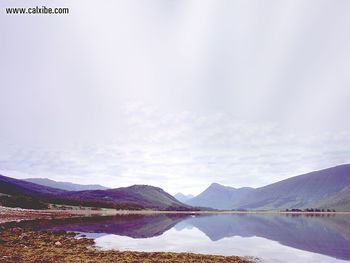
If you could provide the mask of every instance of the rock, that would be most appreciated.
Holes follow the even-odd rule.
[[[71,237],[75,237],[77,234],[78,233],[72,232],[67,232],[66,236]]]
[[[65,235],[67,232],[64,230],[57,230],[59,231],[54,231],[54,234],[61,235]]]
[[[11,229],[11,232],[14,233],[18,233],[22,231],[22,229],[18,227],[15,227]]]
[[[19,238],[21,240],[28,241],[29,240],[29,236],[25,233],[24,233],[20,235]]]
[[[56,241],[55,244],[57,246],[61,246],[63,244],[59,241]]]

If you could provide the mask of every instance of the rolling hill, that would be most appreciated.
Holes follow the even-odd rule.
[[[29,178],[23,180],[25,181],[41,185],[59,189],[63,190],[72,191],[95,190],[104,190],[108,189],[108,188],[101,185],[85,185],[66,182],[55,181],[50,179],[44,178]]]
[[[160,188],[146,185],[132,185],[134,186],[112,189],[104,190],[82,191],[73,191],[67,192],[60,194],[60,197],[71,200],[87,200],[93,202],[98,202],[102,201],[104,202],[111,203],[124,202],[130,204],[134,204],[143,208],[163,210],[191,210],[192,208],[188,205],[184,204],[180,202],[175,198]]]
[[[0,175],[0,193],[15,196],[28,197],[42,202],[59,204],[78,205],[86,206],[103,207],[121,209],[146,209],[169,210],[193,210],[193,208],[180,202],[160,188],[146,185],[136,185],[128,187],[104,190],[69,191],[62,190],[37,184]]]

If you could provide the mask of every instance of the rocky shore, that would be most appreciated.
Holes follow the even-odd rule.
[[[112,209],[105,209],[96,211],[94,210],[81,209],[79,210],[38,210],[16,208],[12,208],[0,206],[0,223],[15,221],[27,220],[42,219],[57,219],[88,216],[92,216],[101,215],[101,216],[108,215],[115,215],[116,211]]]
[[[227,262],[244,263],[253,262],[252,260],[233,256],[231,257],[204,255],[188,253],[153,253],[126,251],[117,251],[115,250],[103,251],[96,248],[92,239],[84,238],[76,238],[76,233],[61,231],[57,232],[47,231],[33,231],[22,222],[10,222],[0,225],[0,262],[9,263],[17,262],[34,263],[45,263],[68,262],[76,263],[95,262],[101,262],[105,263],[114,262],[130,262],[134,263],[139,262],[194,262],[209,262],[221,262],[219,263]]]

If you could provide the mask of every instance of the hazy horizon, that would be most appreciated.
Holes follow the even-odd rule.
[[[0,157],[0,174],[17,178],[45,178],[82,184],[99,184],[109,187],[120,187],[135,184],[147,184],[160,187],[170,193],[198,194],[213,182],[235,187],[259,187],[297,175],[350,162],[350,122],[346,120],[350,114],[350,80],[348,72],[350,66],[349,1],[311,0],[283,1],[195,1],[191,0],[142,2],[138,1],[65,1],[48,2],[52,6],[70,7],[70,14],[61,16],[29,15],[5,15],[4,9],[16,5],[10,1],[0,2],[1,64]],[[16,6],[37,6],[37,1],[17,1]]]
[[[194,194],[190,193],[185,193],[180,190],[182,189],[177,189],[177,193],[176,191],[171,193],[173,195],[180,194],[196,196],[201,193],[213,184],[219,184],[225,186],[237,188],[235,186],[229,185],[224,185],[213,181],[213,182],[206,186],[205,188]],[[57,182],[68,183],[72,183],[74,182],[68,181],[61,181],[55,180],[45,177],[21,178],[23,177],[20,176],[15,176],[15,178],[20,179],[28,180],[37,179],[52,180]],[[278,181],[271,182],[265,185],[259,186],[260,187],[261,187],[275,183],[280,182],[280,180]],[[103,187],[112,188],[118,188],[116,187],[109,187],[108,185],[98,184],[94,184],[96,185],[105,186]],[[299,175],[294,175],[290,177],[286,178],[283,179],[283,180],[291,178],[295,176],[304,175],[302,174],[297,174]],[[248,185],[249,186],[245,186],[237,187],[238,188],[250,187],[253,188],[259,188],[257,187],[252,187]],[[88,184],[76,183],[74,184],[85,185],[95,185],[93,184]],[[340,164],[334,167],[345,165],[350,165],[346,163],[342,164]],[[150,184],[144,183],[138,183],[138,185],[148,185]],[[320,170],[315,170],[313,171],[306,172],[309,173],[318,171]],[[331,168],[335,168],[333,167],[328,167],[324,169]],[[127,186],[131,186],[133,185],[129,185]]]

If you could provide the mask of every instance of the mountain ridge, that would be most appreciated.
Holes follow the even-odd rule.
[[[41,185],[59,189],[63,190],[72,191],[93,190],[105,190],[110,188],[97,184],[87,184],[87,185],[61,181],[56,181],[51,179],[45,178],[27,178],[22,180]]]

